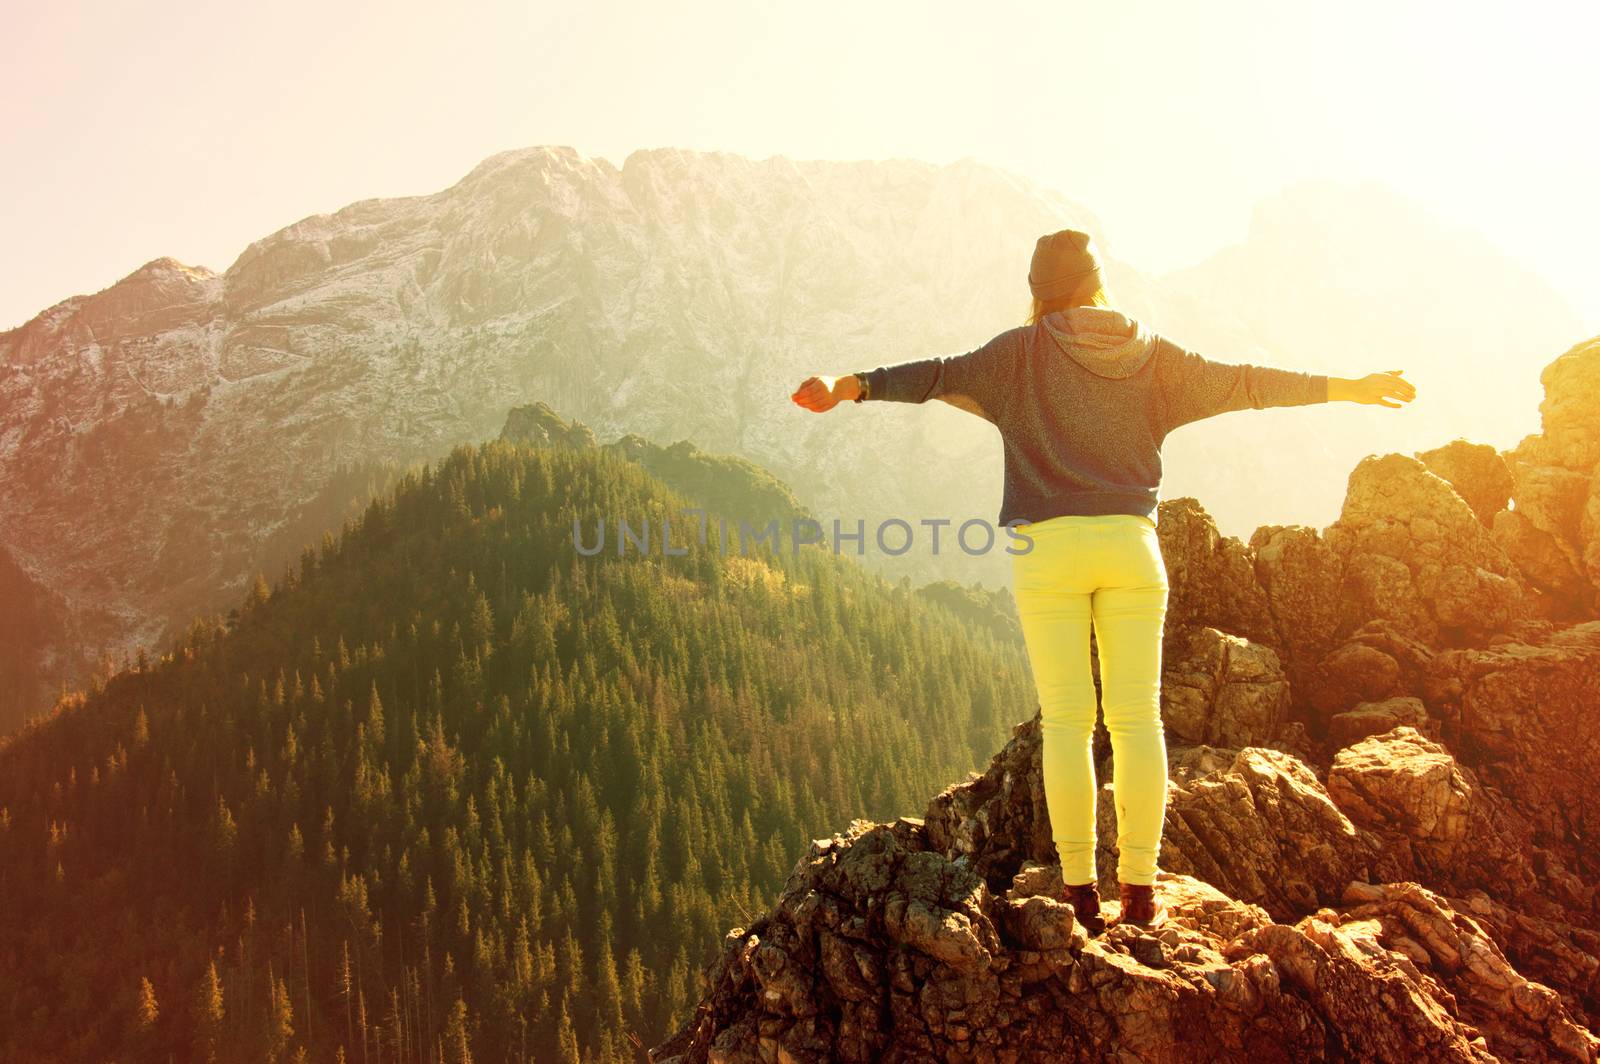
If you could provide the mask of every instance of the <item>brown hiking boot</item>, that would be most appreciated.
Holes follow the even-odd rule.
[[[1115,923],[1127,923],[1144,928],[1152,928],[1163,924],[1167,914],[1166,908],[1157,897],[1155,885],[1120,883],[1121,911]]]
[[[1106,922],[1101,914],[1101,902],[1096,881],[1080,885],[1066,885],[1061,896],[1062,900],[1072,905],[1075,917],[1092,938],[1105,930]]]

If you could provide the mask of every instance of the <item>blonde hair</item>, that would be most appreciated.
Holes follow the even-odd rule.
[[[1024,325],[1036,325],[1044,316],[1056,310],[1074,306],[1094,306],[1107,307],[1111,305],[1108,293],[1103,284],[1096,284],[1092,292],[1076,291],[1069,296],[1047,301],[1042,301],[1035,297],[1031,299],[1031,309]],[[1089,278],[1085,284],[1093,284],[1095,279]]]

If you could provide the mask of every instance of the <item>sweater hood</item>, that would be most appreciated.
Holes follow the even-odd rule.
[[[1155,350],[1155,337],[1143,324],[1112,308],[1096,306],[1077,306],[1054,311],[1044,316],[1042,322],[1062,351],[1088,370],[1102,377],[1119,379],[1135,374],[1149,359]]]

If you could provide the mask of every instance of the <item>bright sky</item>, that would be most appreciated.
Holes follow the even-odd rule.
[[[1113,254],[1149,272],[1188,265],[1243,237],[1251,205],[1299,177],[1386,181],[1448,224],[1474,227],[1566,296],[1592,334],[1600,328],[1600,140],[1593,135],[1600,94],[1593,63],[1600,8],[1579,0],[1458,3],[1357,0],[1318,5],[1265,0],[997,3],[885,0],[775,4],[720,0],[696,3],[284,0],[271,4],[166,4],[84,0],[59,4],[6,3],[0,17],[0,126],[8,153],[0,174],[0,330],[19,324],[63,297],[99,290],[159,255],[224,270],[249,242],[310,214],[330,212],[361,198],[429,193],[454,183],[484,157],[511,148],[560,143],[619,164],[634,148],[679,147],[801,159],[979,158],[1059,189],[1102,218]]]

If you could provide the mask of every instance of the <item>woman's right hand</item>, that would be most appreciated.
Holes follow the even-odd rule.
[[[842,401],[853,401],[858,393],[858,382],[854,374],[846,374],[842,376],[810,376],[792,393],[791,398],[796,404],[815,412],[826,412]]]
[[[1359,403],[1397,408],[1415,398],[1416,392],[1415,386],[1402,377],[1403,369],[1370,374],[1360,379],[1329,377],[1329,400],[1346,400]],[[1391,402],[1393,398],[1401,402]]]

